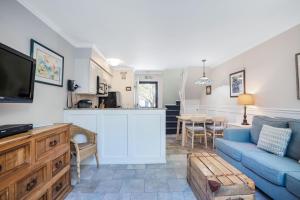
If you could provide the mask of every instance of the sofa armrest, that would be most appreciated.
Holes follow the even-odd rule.
[[[250,129],[242,128],[226,128],[224,131],[224,139],[233,141],[242,142],[250,142]]]

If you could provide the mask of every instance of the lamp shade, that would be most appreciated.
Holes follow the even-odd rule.
[[[242,94],[238,96],[238,103],[241,105],[254,105],[255,101],[254,102],[254,98],[252,94]]]

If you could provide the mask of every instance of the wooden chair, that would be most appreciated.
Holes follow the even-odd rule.
[[[187,138],[190,138],[192,142],[192,150],[194,147],[194,142],[195,138],[199,138],[201,143],[202,137],[204,137],[205,145],[206,149],[207,147],[207,140],[206,125],[205,127],[206,122],[206,118],[204,117],[198,117],[192,116],[190,120],[192,124],[193,125],[187,125],[186,128],[186,134]]]
[[[214,150],[215,143],[215,139],[217,136],[221,136],[223,137],[224,130],[225,128],[225,124],[226,120],[225,117],[219,116],[215,116],[217,117],[213,117],[212,120],[213,124],[209,125],[207,125],[207,132],[212,138],[213,148]]]
[[[75,125],[71,125],[71,155],[76,157],[77,168],[78,182],[80,182],[80,162],[93,155],[95,155],[96,160],[97,164],[97,169],[99,166],[99,161],[98,157],[97,146],[96,133],[90,131]],[[75,141],[75,136],[79,136],[77,135],[81,135],[85,136],[87,141],[83,143],[79,143]]]

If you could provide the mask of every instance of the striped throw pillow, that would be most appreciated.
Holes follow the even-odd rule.
[[[284,156],[286,152],[288,144],[290,140],[292,132],[291,129],[287,128],[278,128],[266,125],[263,125],[263,127],[260,134],[257,146],[259,148],[272,153],[279,156]]]

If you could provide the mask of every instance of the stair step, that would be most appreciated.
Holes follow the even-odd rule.
[[[172,127],[173,128],[166,128],[166,134],[176,134],[177,129]]]
[[[179,115],[180,111],[178,110],[167,110],[166,113],[167,116],[172,115]]]
[[[168,105],[165,105],[166,108],[172,110],[180,110],[180,105],[174,105],[176,104],[170,105],[172,104]]]
[[[175,115],[175,117],[171,116],[166,116],[166,121],[171,121],[175,122],[173,121],[177,122],[177,119]]]

